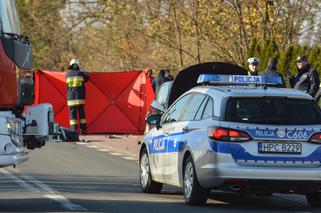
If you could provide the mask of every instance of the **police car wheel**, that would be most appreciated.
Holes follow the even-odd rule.
[[[193,161],[191,156],[189,156],[186,160],[184,166],[183,182],[185,203],[189,205],[205,205],[207,200],[207,191],[201,187],[198,181]]]
[[[140,184],[143,192],[150,193],[160,193],[160,192],[162,188],[163,184],[152,180],[152,177],[150,171],[149,159],[148,157],[147,150],[145,149],[143,149],[140,155],[140,162],[139,160],[140,166]]]
[[[310,206],[310,207],[315,208],[321,208],[321,193],[314,192],[316,193],[311,193],[306,195],[306,197],[307,201]]]

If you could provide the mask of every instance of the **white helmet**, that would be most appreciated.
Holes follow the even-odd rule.
[[[256,65],[260,64],[259,63],[259,59],[254,57],[252,57],[247,60],[249,64]]]
[[[74,58],[74,59],[71,60],[69,65],[71,66],[75,64],[79,66],[77,67],[80,67],[80,61],[79,60]]]

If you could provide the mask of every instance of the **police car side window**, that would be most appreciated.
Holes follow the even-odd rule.
[[[161,123],[169,123],[178,121],[178,119],[181,114],[184,110],[189,100],[192,96],[192,94],[188,94],[183,97],[170,107],[170,108],[166,113],[164,116],[163,122]]]
[[[209,98],[207,97],[206,97],[199,108],[195,117],[194,120],[201,120],[202,118],[202,117],[204,110]]]
[[[189,103],[184,112],[184,113],[179,120],[186,121],[194,120],[194,118],[198,110],[204,101],[205,97],[203,94],[198,94],[196,93],[193,97],[193,98]]]
[[[205,119],[213,117],[213,101],[210,97],[207,102],[205,107],[204,112],[202,115],[202,119]]]

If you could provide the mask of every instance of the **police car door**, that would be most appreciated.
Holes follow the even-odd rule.
[[[170,159],[176,150],[168,149],[169,143],[173,143],[173,142],[179,133],[176,127],[178,119],[185,108],[186,105],[189,101],[192,95],[188,94],[180,98],[176,103],[172,104],[168,111],[162,116],[161,126],[158,131],[157,136],[153,141],[152,152],[156,154],[151,156],[153,163],[154,168],[161,177],[159,178],[166,180],[166,178],[168,171],[169,157]]]
[[[184,111],[180,117],[178,122],[176,122],[175,127],[175,131],[178,133],[168,145],[167,150],[173,150],[173,152],[169,159],[169,164],[168,164],[166,173],[169,179],[175,182],[179,183],[179,175],[180,175],[179,171],[182,171],[182,162],[184,151],[186,146],[195,146],[195,151],[200,144],[200,141],[202,137],[202,129],[206,129],[205,134],[207,139],[207,130],[200,121],[196,121],[195,118],[200,108],[203,110],[208,99],[205,94],[197,93],[193,93],[193,97],[186,106]]]

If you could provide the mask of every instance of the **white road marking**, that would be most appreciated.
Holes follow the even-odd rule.
[[[20,174],[20,176],[27,180],[31,182],[35,185],[42,189],[42,191],[43,191],[47,192],[51,194],[60,193],[56,191],[56,190],[45,184],[40,181],[37,180],[31,176],[30,176],[26,174]]]
[[[123,155],[127,155],[125,154],[123,154],[115,152],[114,151],[113,149],[103,148],[98,147],[100,146],[93,145],[89,145],[88,143],[76,142],[76,144],[83,145],[87,145],[87,147],[92,148],[94,148],[98,150],[98,151],[105,152],[109,152],[109,154],[116,156],[123,156],[125,157],[123,157],[121,158],[128,160],[132,160],[134,161],[138,159],[133,157],[127,156],[125,156]]]
[[[55,201],[59,203],[66,209],[73,211],[88,211],[87,209],[79,205],[75,204],[74,204],[68,200],[68,199],[63,196],[54,194],[45,194],[44,197],[46,197]]]
[[[75,144],[82,145],[88,145],[88,143],[82,142],[75,142]]]
[[[39,190],[26,183],[13,175],[11,173],[4,169],[1,169],[0,172],[8,176],[13,179],[14,179],[14,182],[17,183],[17,184],[31,192],[40,192]]]
[[[112,153],[108,153],[115,156],[122,156],[122,154],[114,152],[110,152]]]
[[[106,149],[96,149],[103,152],[110,152],[112,150]]]
[[[8,176],[13,179],[19,185],[31,192],[36,192],[43,193],[43,196],[47,198],[51,199],[61,204],[62,206],[65,210],[78,211],[87,211],[89,210],[85,208],[80,205],[75,204],[70,201],[62,195],[58,195],[59,192],[55,190],[54,189],[31,176],[26,174],[20,174],[20,176],[24,178],[27,181],[32,183],[33,185],[27,183],[23,180],[15,176],[15,175],[4,169],[0,169],[0,172]]]
[[[123,159],[130,160],[137,160],[135,158],[131,157],[122,157]]]

